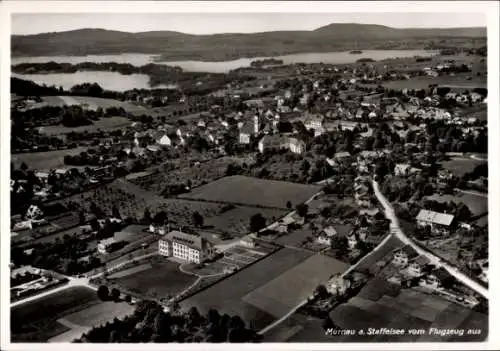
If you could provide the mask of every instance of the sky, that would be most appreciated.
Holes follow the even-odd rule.
[[[12,15],[12,34],[32,34],[64,31],[85,28],[99,28],[130,32],[165,30],[194,34],[233,33],[245,33],[284,30],[312,30],[331,23],[352,23],[377,24],[400,28],[435,28],[458,27],[486,27],[486,19],[483,13],[377,13],[370,13],[171,13],[167,14],[157,13],[152,14],[140,13],[131,14],[121,13],[60,13],[56,14],[44,13],[31,14],[27,13]]]

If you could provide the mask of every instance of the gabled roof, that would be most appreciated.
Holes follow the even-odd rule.
[[[417,221],[421,221],[428,222],[441,225],[448,226],[453,222],[454,216],[449,214],[440,213],[428,210],[422,209],[416,218]]]

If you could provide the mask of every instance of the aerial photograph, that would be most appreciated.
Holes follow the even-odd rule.
[[[482,13],[446,13],[234,13],[16,13],[11,16],[10,59],[10,343],[294,343],[483,342],[488,339],[489,304],[488,275],[488,129],[487,17]]]

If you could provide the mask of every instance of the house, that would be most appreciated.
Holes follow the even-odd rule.
[[[292,137],[288,139],[289,146],[289,150],[294,153],[299,154],[301,154],[306,151],[306,146],[305,142],[294,137]]]
[[[338,161],[344,160],[350,158],[351,156],[352,155],[348,152],[344,151],[345,152],[339,152],[335,153],[334,158]]]
[[[430,263],[430,260],[425,256],[419,255],[421,256],[416,257],[413,261],[411,261],[408,267],[408,273],[410,276],[417,277],[421,276],[424,272],[424,268]]]
[[[397,176],[407,176],[411,167],[409,164],[396,164],[394,170],[394,174]]]
[[[171,146],[172,144],[172,140],[165,134],[158,139],[157,138],[157,143],[162,146]]]
[[[332,277],[331,277],[326,285],[327,291],[332,294],[337,295],[341,295],[345,294],[347,290],[351,287],[351,280],[339,274],[337,274]]]
[[[215,250],[212,244],[208,240],[197,235],[182,232],[175,230],[164,235],[158,242],[159,248],[159,254],[165,256],[170,257],[170,256],[190,262],[200,263],[213,257],[215,253]]]
[[[440,267],[432,271],[432,273],[424,277],[419,281],[419,285],[425,287],[432,289],[443,289],[443,285],[453,281],[453,277],[444,268]]]
[[[278,150],[287,149],[289,145],[288,142],[288,137],[280,135],[266,135],[259,141],[258,146],[258,148],[259,152],[263,153],[267,150]]]
[[[407,245],[402,248],[398,250],[395,251],[392,262],[396,265],[398,266],[405,267],[407,266],[409,261],[414,258],[418,256],[418,254],[411,246]]]
[[[35,219],[41,217],[43,214],[42,210],[37,206],[35,205],[30,205],[25,215],[25,218],[30,219]]]
[[[240,241],[240,243],[241,245],[246,247],[253,248],[256,246],[255,240],[252,238],[248,236],[244,236]]]
[[[260,121],[259,116],[256,115],[250,120],[245,121],[239,131],[239,142],[242,144],[249,144],[250,142],[250,137],[259,133],[261,125],[260,126]]]
[[[313,115],[309,115],[304,122],[304,125],[307,130],[311,130],[322,129],[323,125],[324,118],[320,115],[315,114]]]
[[[347,237],[348,243],[348,247],[351,249],[357,248],[356,247],[358,243],[358,239],[354,232],[351,232]]]
[[[318,243],[330,246],[332,242],[333,237],[337,235],[337,231],[331,226],[329,226],[324,228],[317,238]]]
[[[102,254],[106,254],[112,251],[113,247],[118,243],[114,237],[109,238],[105,239],[104,239],[99,242],[97,246],[97,248],[98,252]]]
[[[419,213],[416,218],[417,224],[420,227],[430,226],[433,234],[446,233],[448,232],[450,227],[454,220],[454,216],[449,214],[435,212],[433,211],[422,209]]]

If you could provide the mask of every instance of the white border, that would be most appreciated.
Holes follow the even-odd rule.
[[[10,14],[15,13],[140,13],[211,12],[215,13],[228,12],[272,12],[279,13],[288,12],[303,13],[350,12],[428,12],[448,13],[469,12],[486,14],[488,19],[488,93],[489,163],[489,220],[490,236],[489,249],[491,257],[490,264],[490,289],[494,292],[500,292],[500,282],[492,277],[499,277],[499,268],[500,230],[499,216],[493,214],[500,214],[499,202],[500,196],[498,161],[500,153],[499,134],[499,35],[499,9],[497,1],[421,1],[403,2],[399,1],[307,2],[257,2],[253,1],[225,2],[206,2],[106,1],[5,1],[0,3],[1,64],[0,75],[1,82],[0,157],[0,194],[2,201],[0,205],[1,214],[0,218],[1,278],[1,313],[0,325],[1,339],[0,350],[59,350],[96,348],[104,350],[136,350],[139,346],[132,344],[10,344],[10,334],[9,325],[10,313],[8,285],[10,254],[9,202],[10,154],[9,117],[10,105]],[[221,350],[269,348],[277,350],[321,350],[336,349],[357,350],[361,349],[378,350],[394,349],[398,350],[435,349],[449,350],[468,349],[500,349],[499,325],[500,325],[499,300],[490,299],[490,324],[488,341],[483,343],[362,343],[259,344],[234,345],[228,344],[168,344],[141,344],[140,349],[163,350],[188,350],[192,349]]]

